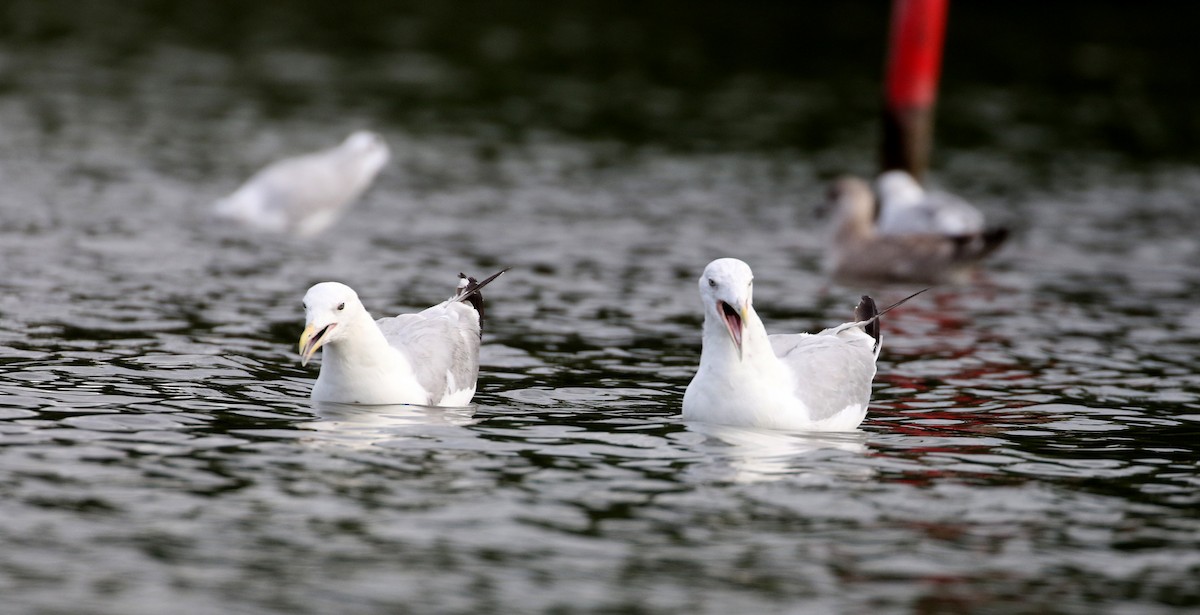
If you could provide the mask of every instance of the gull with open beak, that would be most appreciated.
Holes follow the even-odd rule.
[[[482,288],[503,273],[505,269],[480,282],[461,274],[457,292],[450,299],[419,312],[373,320],[352,288],[336,282],[314,284],[305,295],[306,326],[299,340],[301,363],[305,366],[318,349],[322,350],[321,370],[311,394],[314,401],[372,405],[389,404],[411,404],[433,406],[466,406],[476,391],[483,310]]]
[[[815,334],[768,335],[752,304],[752,271],[746,263],[729,257],[710,262],[698,282],[704,310],[703,341],[699,368],[686,391],[683,402],[683,419],[735,426],[798,430],[843,431],[853,430],[865,419],[880,346],[879,316],[908,299],[879,312],[870,297],[864,296],[855,311],[855,320]]]

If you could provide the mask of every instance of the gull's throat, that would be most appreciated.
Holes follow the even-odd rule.
[[[738,311],[726,302],[718,300],[718,308],[724,322],[730,335],[733,340],[738,352],[740,359],[742,352],[742,336],[744,327],[742,318]]]

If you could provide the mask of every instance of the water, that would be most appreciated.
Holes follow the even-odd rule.
[[[1143,126],[1119,134],[1137,138],[1064,147],[1067,136],[1107,120],[1093,113],[1061,128],[1044,117],[1005,117],[991,84],[968,80],[943,116],[950,127],[998,112],[1013,128],[941,140],[937,178],[1016,228],[1015,237],[976,286],[928,292],[888,318],[871,413],[857,434],[794,434],[686,425],[677,420],[682,394],[698,359],[700,317],[694,281],[710,258],[734,254],[755,267],[757,306],[771,330],[811,330],[844,321],[863,291],[887,303],[913,289],[830,286],[817,270],[822,234],[810,211],[830,171],[870,171],[875,126],[867,103],[830,104],[843,94],[873,88],[869,70],[825,83],[727,67],[722,85],[626,81],[643,106],[615,117],[592,105],[606,87],[590,72],[576,82],[527,59],[552,91],[533,99],[522,89],[491,111],[468,95],[472,63],[413,34],[404,45],[335,53],[289,40],[302,26],[268,26],[280,8],[238,14],[242,29],[263,33],[241,47],[220,48],[227,35],[146,5],[103,34],[66,9],[7,32],[3,66],[0,227],[0,586],[6,611],[38,613],[621,612],[1105,612],[1156,613],[1200,607],[1200,475],[1195,447],[1200,426],[1200,249],[1196,241],[1200,170]],[[313,407],[306,398],[316,371],[296,361],[303,291],[316,280],[337,279],[353,285],[376,315],[419,308],[450,295],[459,270],[478,275],[513,266],[492,288],[479,394],[468,409]],[[209,224],[204,209],[271,157],[331,144],[361,125],[383,132],[397,157],[373,190],[334,231],[306,243],[251,235]],[[380,32],[424,32],[445,21],[420,11],[414,21],[384,21]],[[484,47],[503,57],[531,34],[501,27]],[[1083,88],[1063,94],[1096,107],[1109,99]],[[387,96],[432,89],[401,111]],[[772,143],[779,134],[807,137],[800,148]]]

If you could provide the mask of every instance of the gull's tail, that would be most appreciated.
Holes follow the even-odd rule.
[[[479,316],[481,335],[485,316],[484,298],[481,289],[511,268],[505,268],[480,282],[460,272],[456,295],[450,301],[459,301],[468,303],[475,309]]]
[[[963,235],[951,236],[954,247],[954,255],[957,260],[964,261],[978,261],[989,255],[1001,246],[1007,239],[1009,232],[1006,227],[991,227],[977,233]]]
[[[841,325],[835,329],[835,333],[854,327],[860,327],[875,340],[873,350],[878,353],[881,341],[881,332],[880,317],[928,290],[925,288],[904,298],[881,310],[877,308],[875,301],[867,295],[862,296],[860,302],[855,309],[855,321]]]
[[[863,327],[864,332],[872,337],[878,346],[880,338],[880,323],[878,319],[879,311],[875,302],[869,295],[863,295],[854,312],[854,317],[856,322],[868,322]]]

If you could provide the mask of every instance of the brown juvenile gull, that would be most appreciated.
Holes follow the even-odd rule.
[[[829,201],[832,212],[832,232],[825,258],[825,268],[832,277],[842,281],[907,282],[931,284],[965,282],[979,261],[995,250],[1007,236],[1007,230],[1002,228],[972,233],[952,235],[933,233],[881,235],[875,225],[875,199],[870,187],[863,179],[847,176],[835,181],[830,190]]]

